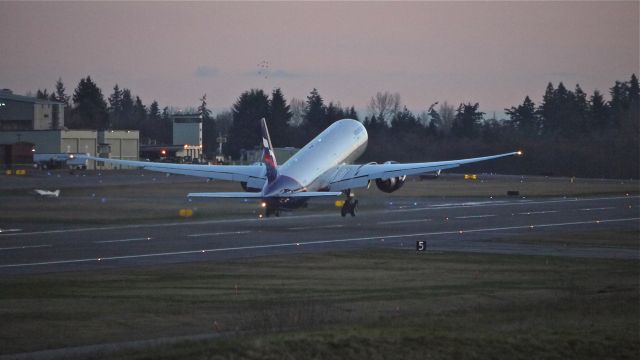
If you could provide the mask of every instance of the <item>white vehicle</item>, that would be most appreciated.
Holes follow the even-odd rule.
[[[250,165],[195,165],[146,162],[87,157],[89,159],[142,168],[146,170],[241,182],[242,188],[249,192],[224,192],[188,193],[188,197],[227,198],[259,198],[267,216],[274,214],[278,216],[281,210],[291,210],[305,205],[310,198],[325,197],[346,196],[340,215],[350,214],[355,217],[357,203],[351,190],[356,188],[368,187],[373,180],[381,191],[388,193],[398,190],[404,183],[407,176],[436,172],[440,170],[454,168],[464,164],[522,154],[518,151],[490,156],[448,161],[413,163],[398,163],[394,162],[361,164],[352,164],[365,150],[368,139],[367,131],[359,121],[348,119],[337,121],[312,140],[282,165],[278,166],[272,147],[265,119],[261,120],[263,143],[263,163]]]
[[[88,153],[35,153],[33,157],[34,164],[39,168],[46,169],[67,167],[71,169],[87,169],[87,159]]]
[[[54,191],[45,190],[41,189],[35,189],[34,192],[38,195],[42,197],[57,198],[60,196],[60,191],[59,189]]]

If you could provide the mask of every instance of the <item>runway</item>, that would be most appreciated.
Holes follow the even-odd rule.
[[[600,246],[564,246],[518,241],[518,236],[553,232],[586,232],[611,229],[638,230],[640,226],[639,196],[622,196],[524,199],[519,198],[438,200],[428,204],[408,201],[390,203],[383,209],[360,211],[356,217],[341,218],[337,211],[318,213],[302,210],[281,217],[264,219],[250,218],[203,221],[187,221],[159,224],[71,228],[17,228],[7,227],[0,229],[0,274],[12,274],[105,269],[129,266],[141,266],[200,261],[217,261],[236,258],[318,251],[338,251],[368,247],[386,247],[415,249],[417,240],[426,240],[428,251],[457,251],[532,255],[640,259],[638,247]]]

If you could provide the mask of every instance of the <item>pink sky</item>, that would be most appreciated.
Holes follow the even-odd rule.
[[[107,97],[115,84],[129,88],[147,104],[155,99],[163,106],[196,106],[201,95],[206,92],[211,108],[228,109],[242,92],[251,88],[261,88],[268,91],[280,86],[287,97],[305,98],[314,86],[325,99],[364,109],[372,95],[379,91],[399,92],[404,104],[413,110],[423,110],[435,101],[454,103],[479,102],[482,110],[488,112],[519,104],[527,94],[539,102],[547,82],[563,82],[572,89],[577,82],[590,94],[595,88],[606,94],[615,80],[626,80],[639,69],[639,2],[552,2],[300,3],[186,3],[182,2],[34,3],[0,2],[0,88],[9,88],[18,93],[53,87],[58,77],[62,78],[70,94],[82,76],[91,75]],[[257,74],[261,61],[270,62],[267,77]]]

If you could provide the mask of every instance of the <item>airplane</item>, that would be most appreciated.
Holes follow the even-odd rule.
[[[48,197],[49,198],[58,198],[60,195],[60,190],[51,191],[39,189],[34,189],[34,192],[38,195],[44,198]]]
[[[265,216],[279,216],[281,211],[288,211],[305,206],[309,200],[315,198],[345,196],[345,201],[341,208],[341,216],[355,216],[358,202],[354,197],[352,189],[364,187],[368,188],[373,181],[382,192],[391,193],[401,188],[405,182],[407,176],[434,173],[466,164],[522,154],[521,150],[495,155],[457,160],[415,163],[400,163],[389,161],[384,163],[352,164],[366,149],[368,138],[366,129],[358,120],[344,119],[335,122],[308,143],[282,165],[278,165],[268,131],[266,120],[262,118],[261,125],[263,154],[261,163],[250,165],[207,165],[162,163],[113,159],[88,156],[78,156],[93,160],[140,168],[152,171],[186,175],[239,182],[245,192],[201,192],[188,194],[188,198],[227,198],[260,199]]]

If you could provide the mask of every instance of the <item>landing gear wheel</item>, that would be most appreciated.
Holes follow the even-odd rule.
[[[354,200],[351,206],[350,213],[352,217],[355,217],[358,203],[358,200]]]
[[[356,216],[355,215],[358,203],[358,200],[354,200],[350,192],[349,191],[347,198],[344,203],[341,209],[341,216],[345,218],[346,214],[351,214],[352,217]]]

